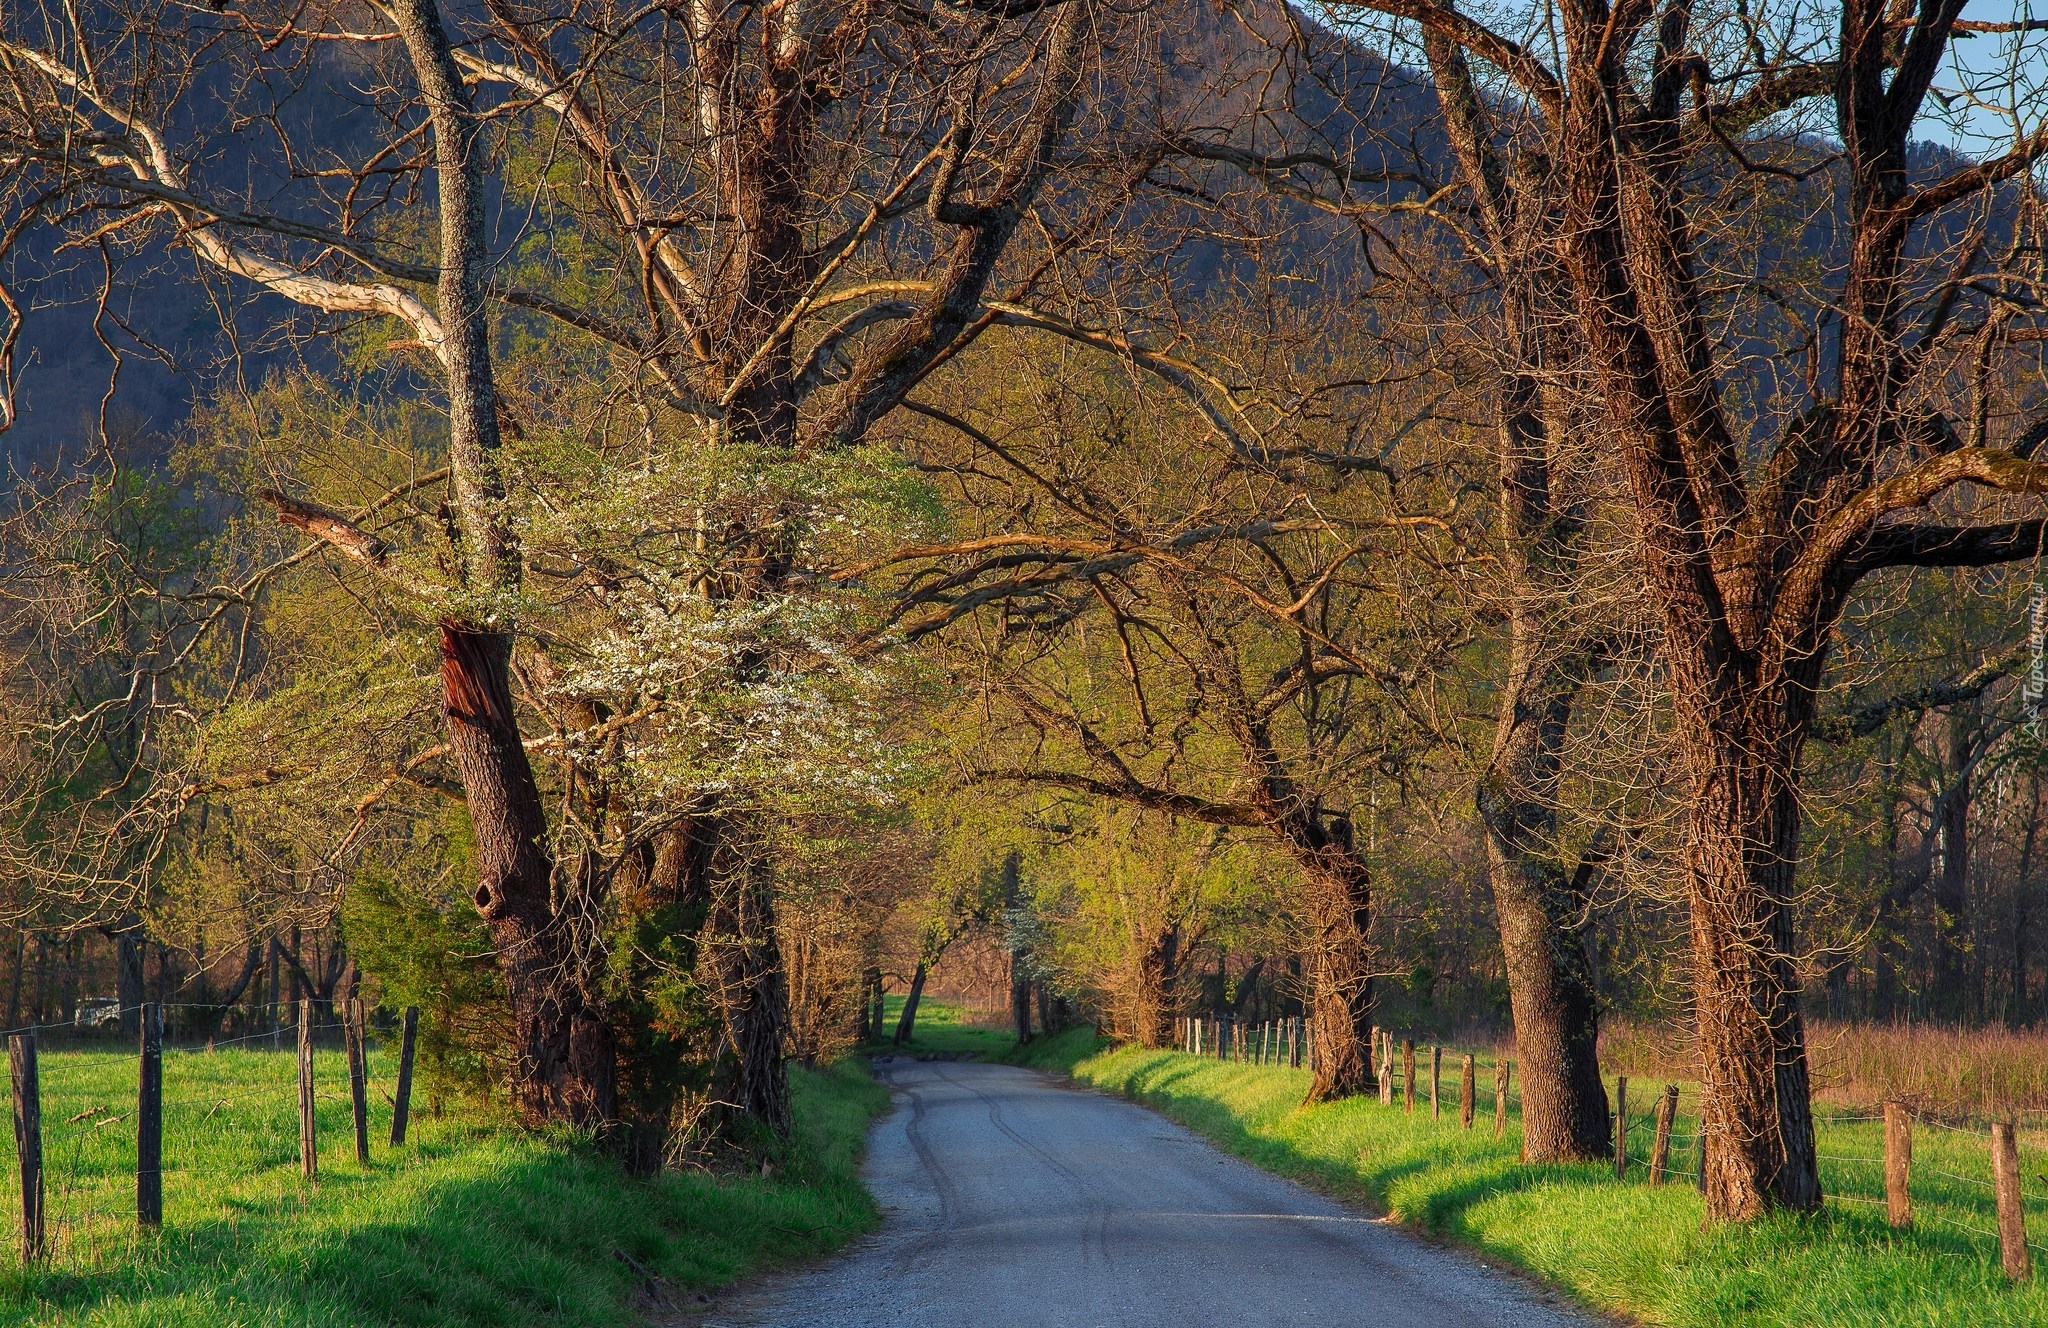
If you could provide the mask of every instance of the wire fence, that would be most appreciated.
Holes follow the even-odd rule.
[[[183,1046],[159,1044],[155,1093],[150,1092],[145,1034],[126,1044],[50,1037],[48,1025],[6,1030],[11,1072],[0,1083],[13,1124],[11,1161],[0,1174],[0,1215],[21,1238],[7,1242],[17,1261],[84,1270],[131,1256],[138,1244],[153,1239],[147,1199],[154,1176],[162,1227],[234,1232],[243,1224],[289,1219],[304,1210],[317,1189],[304,1149],[309,1123],[317,1174],[348,1174],[357,1168],[354,1061],[360,1064],[365,1132],[385,1137],[409,1094],[408,1037],[383,1040],[357,1016],[361,1058],[348,1054],[351,1024],[304,1003],[304,1052],[298,1022]],[[40,1252],[34,1249],[35,1204],[23,1204],[40,1191]],[[159,1140],[156,1167],[145,1165],[146,1140]],[[19,1086],[34,1083],[33,1112]],[[37,1125],[24,1148],[25,1120]],[[142,1022],[160,1017],[143,1007]],[[302,1094],[301,1064],[310,1071]]]
[[[2002,1227],[1993,1129],[1954,1121],[1936,1112],[1901,1108],[1911,1128],[1928,1132],[1891,1163],[1903,1189],[1897,1199],[1888,1194],[1886,1116],[1854,1111],[1817,1113],[1818,1167],[1825,1203],[1864,1221],[1892,1222],[1902,1201],[1910,1208],[1909,1235],[1938,1254],[2005,1261],[2008,1271],[2024,1277],[2024,1260],[2016,1266],[2012,1243],[2018,1238],[2035,1256],[2048,1255],[2048,1129],[2012,1132],[2010,1147],[2016,1160]],[[1522,1100],[1511,1060],[1501,1082],[1501,1057],[1475,1052],[1469,1081],[1462,1053],[1430,1055],[1443,1050],[1381,1031],[1374,1041],[1372,1068],[1379,1100],[1401,1111],[1427,1112],[1430,1119],[1504,1135],[1521,1130]],[[1657,1183],[1701,1185],[1705,1142],[1696,1091],[1681,1086],[1673,1096],[1669,1120],[1663,1119],[1665,1088],[1645,1100],[1626,1096],[1626,1080],[1616,1083],[1624,1114],[1609,1117],[1617,1181],[1651,1180],[1653,1159],[1662,1151]],[[1177,1022],[1178,1051],[1259,1067],[1313,1069],[1313,1022],[1305,1019],[1253,1023],[1192,1016]]]

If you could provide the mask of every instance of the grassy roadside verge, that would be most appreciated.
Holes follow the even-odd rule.
[[[138,1236],[133,1227],[133,1132],[104,1130],[67,1155],[63,1141],[46,1148],[52,1170],[50,1207],[59,1242],[46,1266],[0,1272],[0,1324],[196,1328],[547,1324],[615,1328],[632,1322],[643,1280],[621,1254],[688,1292],[717,1286],[766,1267],[835,1249],[879,1220],[856,1172],[867,1127],[888,1096],[859,1066],[847,1063],[811,1072],[792,1069],[799,1125],[782,1167],[770,1177],[669,1173],[646,1183],[626,1180],[615,1164],[574,1143],[534,1138],[473,1117],[415,1118],[413,1142],[398,1151],[377,1147],[366,1170],[344,1154],[346,1100],[321,1084],[322,1179],[307,1187],[296,1176],[295,1134],[282,1142],[277,1130],[242,1130],[216,1112],[180,1153],[176,1124],[167,1118],[166,1227],[161,1235]],[[58,1124],[95,1102],[132,1096],[133,1057],[46,1056],[45,1120]],[[215,1053],[190,1071],[216,1075],[223,1105],[240,1100],[237,1084],[270,1083],[279,1077],[264,1053]]]
[[[1915,1140],[1915,1200],[1923,1218],[1912,1232],[1892,1233],[1880,1207],[1833,1201],[1817,1219],[1775,1218],[1745,1227],[1702,1228],[1700,1198],[1683,1182],[1653,1190],[1637,1180],[1617,1184],[1609,1166],[1522,1166],[1517,1162],[1519,1122],[1511,1113],[1505,1140],[1495,1141],[1486,1125],[1465,1133],[1450,1111],[1442,1121],[1363,1099],[1302,1109],[1306,1073],[1244,1066],[1174,1053],[1098,1046],[1091,1031],[1079,1030],[1021,1050],[1009,1059],[1062,1073],[1152,1107],[1256,1164],[1486,1252],[1567,1290],[1591,1307],[1674,1328],[1739,1325],[1871,1325],[1877,1328],[2048,1324],[2048,1276],[2015,1288],[1999,1272],[1995,1243],[1938,1218],[1992,1227],[1975,1185],[1989,1167],[1973,1137],[1921,1134]],[[1877,1154],[1875,1125],[1826,1119],[1820,1133],[1825,1183],[1836,1194],[1881,1187],[1881,1173],[1861,1160]],[[2029,1202],[2029,1229],[2037,1241],[2048,1231],[2048,1204]],[[2023,1158],[2033,1196],[2043,1193],[2041,1154]]]

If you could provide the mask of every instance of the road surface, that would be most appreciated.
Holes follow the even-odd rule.
[[[866,1179],[887,1213],[882,1229],[849,1251],[817,1265],[766,1280],[719,1303],[706,1322],[726,1328],[1013,1328],[1143,1328],[1388,1325],[1440,1328],[1585,1328],[1595,1321],[1561,1308],[1520,1280],[1255,1169],[1145,1109],[1029,1071],[1001,1065],[893,1060],[875,1067],[898,1100],[871,1137]]]

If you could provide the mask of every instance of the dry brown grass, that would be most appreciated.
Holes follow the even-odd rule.
[[[2048,1116],[2048,1029],[1959,1028],[1926,1024],[1841,1023],[1814,1019],[1807,1024],[1817,1100],[1834,1105],[1868,1108],[1891,1098],[1912,1104],[1920,1114],[1982,1120]],[[1636,1078],[1698,1080],[1696,1056],[1685,1033],[1667,1026],[1611,1020],[1602,1028],[1602,1069]]]

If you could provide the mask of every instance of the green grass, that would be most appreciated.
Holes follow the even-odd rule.
[[[1653,1190],[1634,1169],[1626,1183],[1616,1182],[1611,1165],[1519,1165],[1519,1119],[1512,1104],[1504,1139],[1491,1136],[1491,1066],[1480,1077],[1482,1106],[1473,1132],[1458,1128],[1456,1073],[1446,1065],[1444,1117],[1433,1122],[1424,1098],[1413,1114],[1364,1098],[1303,1109],[1306,1072],[1244,1066],[1174,1053],[1100,1047],[1089,1030],[1079,1030],[1022,1050],[1019,1058],[1150,1105],[1259,1166],[1485,1251],[1568,1290],[1588,1305],[1662,1325],[1984,1326],[2048,1324],[2048,1267],[2032,1283],[2014,1287],[2000,1272],[1995,1238],[1961,1229],[1996,1230],[1985,1130],[1952,1133],[1923,1125],[1914,1132],[1914,1229],[1894,1233],[1874,1199],[1882,1197],[1882,1127],[1843,1113],[1822,1118],[1823,1182],[1832,1197],[1818,1218],[1776,1217],[1746,1226],[1704,1225],[1701,1200],[1685,1178]],[[2024,1152],[2029,1232],[2037,1244],[2048,1241],[2048,1158]],[[1651,1094],[1635,1084],[1631,1093],[1632,1151],[1649,1152]],[[1674,1150],[1674,1167],[1690,1166],[1690,1150]]]
[[[769,1177],[673,1172],[636,1182],[584,1145],[518,1133],[474,1109],[415,1115],[407,1146],[388,1146],[391,1058],[372,1053],[372,1160],[366,1169],[354,1161],[343,1056],[323,1049],[319,1057],[320,1183],[308,1186],[298,1175],[295,1069],[291,1052],[235,1051],[166,1053],[165,1224],[160,1234],[138,1234],[134,1222],[134,1128],[135,1056],[91,1051],[45,1053],[41,1059],[51,1257],[24,1272],[12,1250],[0,1256],[0,1324],[238,1328],[243,1325],[624,1325],[641,1282],[621,1253],[686,1289],[711,1288],[763,1267],[828,1251],[875,1224],[879,1215],[856,1174],[867,1125],[887,1104],[887,1093],[851,1063],[793,1075],[800,1129],[780,1171]],[[11,1237],[21,1209],[12,1156],[0,1197]]]
[[[909,1045],[896,1047],[891,1040],[900,1016],[904,997],[889,994],[885,999],[885,1036],[882,1041],[866,1044],[865,1049],[874,1054],[951,1054],[972,1053],[986,1060],[1004,1059],[1016,1046],[1011,1032],[966,1023],[963,1008],[948,1002],[925,997],[920,1002],[917,1021]]]

